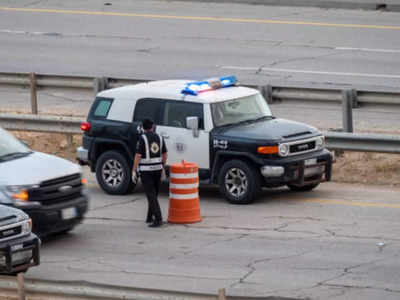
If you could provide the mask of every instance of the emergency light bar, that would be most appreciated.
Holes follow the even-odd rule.
[[[188,83],[185,88],[180,92],[183,94],[187,94],[196,96],[197,95],[202,92],[204,92],[232,86],[236,83],[237,80],[235,76],[227,76],[225,77],[215,78],[202,81]]]

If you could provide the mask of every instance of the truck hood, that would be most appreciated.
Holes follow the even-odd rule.
[[[39,184],[43,181],[49,180],[74,174],[81,172],[80,166],[69,161],[55,156],[33,151],[33,153],[24,157],[0,163],[0,182],[5,185],[34,185]]]
[[[23,211],[10,207],[4,205],[0,205],[0,227],[3,226],[15,223],[29,218],[28,217]]]
[[[304,137],[309,137],[320,133],[315,127],[313,127],[303,123],[282,119],[269,119],[251,123],[241,123],[237,125],[216,128],[214,132],[217,136],[233,139],[239,138],[242,139],[258,140],[281,141],[286,141],[295,140]]]

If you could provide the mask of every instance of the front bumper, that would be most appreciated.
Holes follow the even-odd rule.
[[[32,218],[33,224],[33,232],[42,237],[51,234],[68,230],[81,223],[88,209],[88,198],[85,194],[73,200],[53,205],[46,206],[44,205],[20,208]]]
[[[275,186],[289,184],[300,186],[331,180],[333,156],[327,149],[324,150],[300,156],[294,156],[272,162],[273,161],[266,162],[265,165],[261,166],[260,171],[264,179],[266,187],[267,185]]]
[[[80,165],[87,165],[88,163],[89,158],[89,154],[88,150],[82,147],[82,146],[77,148],[77,159]]]
[[[3,243],[0,243],[0,273],[6,274],[10,274],[24,271],[33,266],[36,266],[40,264],[40,247],[41,241],[35,234],[31,233],[30,235]]]

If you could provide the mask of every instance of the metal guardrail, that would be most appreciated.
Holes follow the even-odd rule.
[[[80,125],[82,120],[78,118],[54,116],[32,115],[0,114],[0,126],[8,130],[23,131],[46,132],[53,133],[76,134],[81,134]]]
[[[392,135],[370,134],[359,134],[340,132],[325,132],[326,144],[328,149],[336,150],[353,151],[369,152],[392,153],[400,153],[400,137]]]
[[[36,88],[47,88],[51,87],[66,88],[92,89],[96,93],[104,89],[151,81],[147,79],[129,79],[106,77],[99,78],[82,76],[49,75],[30,73],[10,73],[0,72],[0,84],[5,85],[31,87],[31,97],[36,99]],[[258,88],[269,102],[289,100],[314,101],[337,102],[341,102],[343,98],[341,89],[322,89],[274,86],[268,85],[263,86],[249,85],[245,85],[254,88]],[[353,89],[353,108],[365,104],[396,105],[400,105],[400,93],[388,92],[357,91]]]
[[[89,283],[87,282],[71,282],[53,281],[30,279],[25,279],[22,286],[18,287],[16,279],[8,276],[0,276],[0,299],[13,299],[17,294],[17,290],[27,298],[44,299],[42,300],[59,299],[102,299],[117,300],[128,299],[143,300],[147,299],[158,300],[247,300],[296,300],[291,298],[269,296],[263,297],[255,297],[225,296],[225,289],[221,289],[215,294],[206,294],[172,291],[116,286]]]
[[[329,131],[324,133],[326,138],[327,148],[332,150],[353,151],[370,152],[393,153],[400,153],[400,136],[376,134],[357,134],[342,132],[333,132]],[[69,135],[82,133],[80,129],[80,123],[84,120],[76,118],[53,116],[23,115],[4,114],[0,114],[0,126],[6,129],[20,131],[29,131],[70,134]]]

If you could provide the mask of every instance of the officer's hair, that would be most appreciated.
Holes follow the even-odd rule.
[[[144,130],[148,130],[152,129],[153,125],[154,124],[152,120],[148,119],[144,119],[142,123],[143,127]]]

